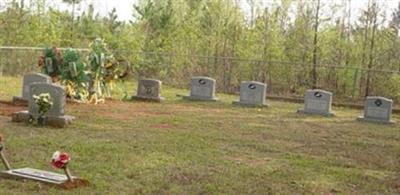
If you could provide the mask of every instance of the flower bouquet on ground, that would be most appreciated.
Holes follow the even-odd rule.
[[[70,182],[73,182],[73,179],[69,170],[67,166],[69,162],[71,159],[68,153],[56,151],[53,155],[52,158],[51,164],[54,168],[59,169],[63,169],[67,177]]]
[[[87,180],[79,178],[72,176],[70,171],[68,167],[68,165],[71,160],[71,158],[69,154],[65,152],[61,152],[57,151],[52,156],[51,164],[53,168],[58,169],[62,169],[64,172],[67,178],[67,182],[63,183],[60,187],[65,188],[63,189],[68,189],[80,187],[84,187],[89,185],[89,183]]]
[[[52,99],[50,94],[48,93],[44,93],[37,95],[33,95],[33,98],[35,103],[38,107],[38,117],[36,118],[37,124],[41,126],[44,125],[47,112],[50,110],[53,105]]]

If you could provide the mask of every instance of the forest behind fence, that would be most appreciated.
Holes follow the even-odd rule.
[[[267,5],[261,5],[260,1],[208,0],[139,0],[132,8],[132,21],[119,21],[116,9],[111,10],[107,16],[98,15],[94,6],[90,5],[79,13],[74,9],[86,0],[63,1],[71,10],[63,11],[52,8],[50,0],[25,1],[21,0],[6,0],[0,3],[0,47],[0,73],[4,75],[19,75],[39,69],[36,65],[44,47],[87,48],[90,42],[97,37],[104,38],[118,59],[130,62],[134,78],[145,77],[157,78],[168,84],[180,87],[188,87],[191,76],[207,76],[216,78],[219,92],[238,92],[240,81],[253,80],[268,83],[268,94],[284,96],[302,96],[305,90],[311,88],[320,88],[334,92],[335,98],[359,100],[368,95],[377,95],[400,100],[400,39],[399,35],[400,23],[400,7],[394,9],[388,14],[384,1],[368,0],[362,10],[356,10],[352,8],[351,0],[335,1],[316,0],[306,1],[277,0]],[[243,2],[250,7],[250,11],[243,11]],[[21,48],[21,46],[37,46],[38,48]],[[88,54],[82,49],[82,56]]]

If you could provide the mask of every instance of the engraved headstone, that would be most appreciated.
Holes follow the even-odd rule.
[[[54,84],[42,83],[31,83],[29,92],[31,95],[29,98],[28,111],[22,111],[13,113],[12,117],[12,121],[17,122],[26,122],[33,118],[37,118],[39,115],[38,111],[38,107],[33,99],[33,95],[39,95],[43,93],[49,93],[51,97],[53,104],[50,109],[45,116],[46,124],[57,127],[64,127],[72,122],[72,121],[76,117],[65,115],[65,110],[64,108],[66,104],[66,93],[63,87]]]
[[[266,95],[267,85],[263,83],[252,81],[246,81],[241,83],[240,90],[240,97],[239,101],[234,101],[233,103],[235,104],[251,106],[268,106],[266,103]]]
[[[165,99],[162,97],[161,96],[161,88],[162,82],[158,80],[152,79],[140,79],[138,83],[137,95],[132,97],[132,99],[138,100],[153,101],[159,102]]]
[[[365,103],[364,108],[364,112],[362,116],[358,117],[358,120],[363,121],[381,123],[385,123],[390,124],[395,122],[391,120],[392,109],[393,105],[393,101],[389,99],[383,97],[369,96],[371,97],[367,97]]]
[[[49,93],[51,97],[53,104],[49,111],[48,111],[46,115],[48,116],[55,117],[63,116],[64,114],[64,109],[66,102],[66,93],[63,87],[54,84],[42,83],[34,83],[30,85],[30,91],[31,97],[29,97],[29,112],[32,116],[37,117],[38,115],[38,107],[35,102],[33,95],[39,95],[43,93]]]
[[[334,114],[332,111],[332,93],[330,92],[318,89],[313,89],[315,90],[307,90],[306,93],[304,101],[305,102],[304,107],[304,109],[301,109],[297,111],[300,113],[309,114],[313,114],[327,116],[334,116]]]
[[[216,82],[214,79],[207,77],[193,77],[191,81],[191,89],[190,96],[185,96],[183,97],[184,99],[202,101],[216,101],[219,99],[215,97],[215,88]]]
[[[33,180],[46,183],[59,185],[65,183],[68,179],[66,175],[36,169],[30,168],[21,168],[19,169],[14,169],[1,172],[0,173],[3,177],[16,178],[20,178]],[[73,177],[74,180],[78,177]]]
[[[42,82],[43,83],[47,83],[51,84],[52,82],[51,77],[50,77],[47,75],[39,73],[32,73],[24,75],[23,80],[22,93],[22,97],[14,97],[14,101],[23,100],[28,101],[31,95],[30,94],[30,84],[34,83],[38,83]]]

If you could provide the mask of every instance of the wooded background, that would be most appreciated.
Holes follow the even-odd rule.
[[[89,43],[97,37],[104,38],[118,59],[130,61],[135,78],[144,77],[157,78],[168,84],[187,88],[191,76],[210,76],[217,80],[218,90],[222,92],[238,92],[240,81],[253,80],[267,83],[269,94],[285,96],[301,96],[308,88],[320,88],[334,92],[335,98],[342,100],[359,100],[368,95],[377,95],[400,100],[400,40],[399,36],[400,22],[400,5],[389,16],[381,3],[371,0],[356,18],[350,0],[344,0],[339,3],[316,0],[279,0],[265,7],[256,0],[246,0],[250,7],[250,14],[246,13],[236,0],[140,0],[132,7],[133,21],[119,21],[115,8],[106,17],[98,15],[92,5],[79,14],[74,7],[85,0],[64,0],[65,4],[70,4],[71,10],[61,11],[47,6],[50,0],[39,0],[27,2],[23,0],[9,0],[0,5],[0,47],[0,75],[21,75],[29,71],[38,70],[36,63],[42,51],[30,48],[18,49],[9,47],[58,47],[87,48]]]

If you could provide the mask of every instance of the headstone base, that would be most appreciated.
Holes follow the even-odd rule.
[[[136,96],[132,96],[132,100],[144,101],[155,102],[161,102],[165,100],[165,98],[164,97],[152,98],[148,97]]]
[[[28,100],[25,99],[21,97],[14,96],[12,100],[12,101],[14,105],[23,106],[28,106]]]
[[[32,180],[48,184],[55,185],[62,185],[67,182],[68,182],[68,179],[66,175],[51,172],[40,170],[29,168],[23,168],[19,169],[15,169],[11,170],[3,171],[0,172],[0,176],[4,178],[17,179],[25,179]],[[72,177],[73,179],[77,179],[76,177]]]
[[[208,98],[204,97],[192,96],[183,96],[181,97],[185,100],[194,101],[208,101],[215,102],[219,100],[218,98]]]
[[[54,127],[63,128],[71,124],[75,117],[66,115],[65,116],[55,117],[51,117],[49,116],[45,118],[45,125],[48,125]],[[23,122],[27,123],[31,120],[31,116],[28,111],[20,111],[12,114],[12,122]]]
[[[395,124],[395,122],[391,120],[389,121],[382,120],[370,118],[367,118],[363,116],[359,116],[357,119],[358,121],[367,122],[375,123],[384,124]]]
[[[331,117],[335,116],[335,113],[332,112],[328,113],[323,113],[311,111],[306,110],[302,109],[300,109],[296,112],[302,114],[315,115],[319,115],[327,117]]]
[[[243,106],[248,107],[269,107],[269,105],[265,103],[266,104],[256,104],[246,103],[238,101],[233,101],[233,105]]]

